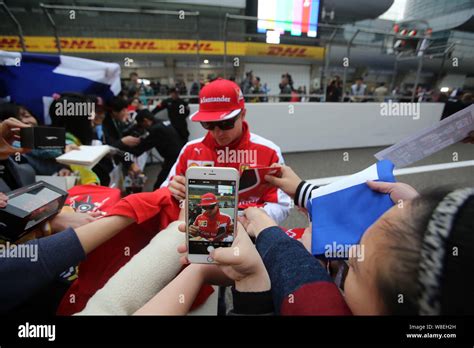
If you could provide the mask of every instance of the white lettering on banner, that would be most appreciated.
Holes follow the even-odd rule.
[[[200,98],[200,103],[221,102],[225,102],[229,103],[230,102],[230,98],[223,95],[221,96],[223,97],[204,97]]]
[[[55,341],[55,325],[39,325],[29,324],[27,321],[25,324],[18,327],[18,337],[23,338],[46,338],[50,341]]]

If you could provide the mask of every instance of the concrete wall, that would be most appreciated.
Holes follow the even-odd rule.
[[[260,104],[247,104],[247,118],[251,131],[275,142],[283,152],[295,152],[390,145],[422,129],[439,121],[444,107],[443,103],[420,103],[420,118],[414,119],[413,115],[407,116],[382,116],[380,103],[262,103]],[[205,130],[197,123],[189,122],[191,140],[205,135]],[[197,105],[191,105],[191,113],[197,109]],[[292,106],[294,113],[290,113]]]

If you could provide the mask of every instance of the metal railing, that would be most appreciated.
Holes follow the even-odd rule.
[[[319,93],[309,93],[303,94],[297,93],[295,94],[247,94],[243,95],[247,103],[252,103],[252,99],[260,98],[265,99],[255,103],[280,102],[280,98],[299,98],[300,100],[293,102],[326,102],[325,94]],[[338,102],[343,102],[344,100],[347,102],[384,102],[389,100],[403,102],[411,102],[411,95],[403,94],[388,94],[384,96],[368,95],[356,96],[345,93]],[[169,95],[155,95],[153,96],[144,96],[138,97],[149,101],[160,101],[169,98]],[[185,95],[180,95],[180,98],[184,100],[198,100],[200,96],[187,94]],[[291,101],[284,101],[288,103],[294,103]],[[420,102],[428,102],[428,100],[424,100]],[[189,103],[191,104],[198,104],[197,103]]]
[[[23,52],[26,52],[26,47],[24,39],[23,30],[21,25],[19,22],[7,6],[3,1],[0,1],[0,6],[6,13],[10,19],[15,25],[17,29],[18,33],[18,35],[22,49]]]

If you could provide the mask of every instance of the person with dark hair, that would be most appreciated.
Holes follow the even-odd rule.
[[[339,76],[336,76],[335,79],[331,80],[330,84],[327,87],[326,97],[326,101],[331,102],[339,102],[341,101],[342,93],[342,88]]]
[[[352,96],[351,100],[356,102],[360,102],[365,101],[364,97],[367,93],[367,85],[363,83],[363,79],[362,77],[358,77],[355,82],[351,87],[351,96]]]
[[[127,118],[127,103],[119,98],[114,98],[110,104],[110,111],[103,123],[103,127],[106,143],[110,145],[135,156],[139,156],[143,153],[153,148],[157,150],[164,159],[161,170],[155,183],[157,189],[166,178],[173,164],[176,160],[183,145],[179,135],[169,123],[154,120],[153,116],[148,109],[139,110],[137,114],[138,120],[142,121],[137,127],[147,131],[147,136],[141,136],[143,132],[136,133],[136,127],[126,129],[124,125]],[[151,123],[143,121],[147,118]]]
[[[25,164],[29,164],[33,169],[36,175],[52,175],[57,173],[61,176],[67,176],[71,174],[70,168],[67,166],[56,162],[55,158],[62,154],[62,150],[50,149],[34,149],[24,154],[20,158],[20,163]],[[38,125],[38,121],[34,115],[24,106],[11,103],[0,104],[0,120],[5,120],[12,117],[27,125],[34,127]],[[67,152],[74,149],[74,146],[69,145],[65,147],[65,152]],[[16,141],[12,144],[17,147],[20,147],[20,141]]]
[[[87,96],[79,93],[62,93],[59,98],[52,102],[49,109],[49,113],[52,122],[52,126],[65,128],[66,132],[66,144],[78,146],[85,145],[91,145],[94,135],[94,130],[92,122],[95,112],[93,108],[95,105],[95,98],[91,96]],[[91,169],[77,165],[70,165],[71,170],[79,173],[80,181],[81,184],[100,184],[105,185],[109,182],[108,173],[102,174],[101,164]],[[74,110],[74,114],[69,114],[69,110]],[[69,108],[64,106],[69,104]],[[102,163],[108,160],[104,159]]]
[[[106,144],[121,149],[125,147],[135,147],[140,143],[140,139],[129,135],[124,135],[127,131],[126,124],[128,120],[128,114],[127,110],[128,104],[124,99],[116,97],[109,102],[108,107],[109,111],[104,119],[103,124],[104,139]]]
[[[38,121],[34,115],[26,107],[12,103],[4,103],[0,105],[0,120],[5,120],[9,118],[9,117],[13,117],[19,120],[23,123],[33,126],[38,126]]]
[[[168,111],[168,117],[172,125],[181,138],[183,144],[187,142],[189,137],[188,125],[187,124],[187,119],[190,113],[190,110],[188,104],[185,100],[181,99],[179,95],[179,91],[176,87],[169,90],[170,97],[164,100],[160,103],[157,106],[151,113],[155,114],[165,109]]]
[[[291,95],[293,90],[294,90],[293,86],[293,82],[290,74],[286,73],[282,75],[282,77],[281,81],[279,85],[280,91],[280,95],[286,95],[281,97],[280,98],[280,102],[289,102],[291,99]]]

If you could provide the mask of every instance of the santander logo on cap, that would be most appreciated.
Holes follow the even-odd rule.
[[[236,116],[245,108],[245,104],[243,94],[239,86],[235,82],[225,79],[219,78],[203,87],[199,95],[200,104],[199,105],[199,110],[190,116],[190,120],[197,122],[214,122],[229,119]]]
[[[230,98],[224,96],[224,95],[221,97],[203,97],[200,99],[200,103],[221,102],[225,102],[229,103],[230,102]]]

